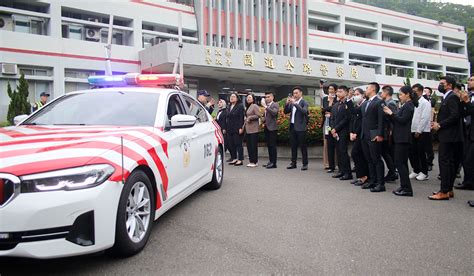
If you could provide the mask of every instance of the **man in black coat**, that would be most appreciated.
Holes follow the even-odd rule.
[[[303,165],[301,169],[303,171],[308,169],[308,158],[306,142],[306,134],[308,119],[308,105],[303,98],[302,88],[298,86],[293,88],[292,97],[288,97],[284,110],[285,114],[290,114],[290,140],[292,156],[291,158],[291,162],[287,169],[296,169],[297,152],[299,146],[302,152],[302,159]]]
[[[392,182],[398,179],[395,166],[394,157],[394,146],[392,134],[393,124],[386,116],[385,121],[384,140],[382,143],[382,156],[385,161],[386,166],[388,170],[387,174],[384,180],[388,182]],[[398,113],[398,105],[392,97],[394,91],[391,86],[385,85],[382,89],[381,97],[384,102],[383,103],[394,113]]]
[[[341,180],[348,180],[352,179],[350,160],[348,153],[349,133],[351,117],[352,103],[347,103],[348,87],[344,86],[339,86],[337,92],[337,98],[338,100],[332,108],[332,114],[330,122],[331,130],[331,134],[336,140],[336,149],[338,160],[339,173],[334,175],[333,178],[338,178]]]
[[[464,147],[463,165],[464,173],[464,177],[463,182],[455,186],[456,189],[467,190],[474,190],[474,128],[473,124],[474,114],[474,75],[469,78],[468,83],[468,87],[469,93],[462,93],[461,96],[462,110],[462,114],[465,126],[466,131]]]
[[[366,95],[368,99],[361,107],[362,117],[362,132],[361,134],[363,150],[369,165],[369,180],[366,184],[362,185],[362,189],[370,189],[371,192],[385,192],[384,169],[384,164],[381,157],[382,147],[382,143],[384,139],[384,114],[382,106],[383,101],[377,97],[380,87],[378,83],[373,82],[368,85],[366,92]]]
[[[455,152],[458,143],[463,141],[463,134],[460,105],[460,99],[454,94],[453,89],[456,84],[456,80],[451,76],[441,77],[438,90],[444,94],[437,118],[437,122],[433,122],[432,129],[438,132],[439,144],[439,163],[441,178],[441,186],[440,191],[428,197],[432,200],[449,200],[450,196],[453,196],[453,185],[456,177]]]

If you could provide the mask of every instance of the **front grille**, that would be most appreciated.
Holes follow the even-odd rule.
[[[0,173],[0,208],[5,206],[17,196],[19,195],[20,191],[20,180],[19,178],[15,176],[10,174]]]

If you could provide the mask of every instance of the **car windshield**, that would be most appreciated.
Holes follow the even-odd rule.
[[[125,126],[154,126],[159,98],[159,93],[151,93],[127,91],[96,91],[92,92],[77,93],[66,95],[38,111],[36,114],[24,122],[23,125],[102,125]]]

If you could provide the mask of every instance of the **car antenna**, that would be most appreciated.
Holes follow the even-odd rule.
[[[172,74],[177,74],[178,68],[179,65],[179,76],[180,74],[179,82],[177,85],[178,90],[184,86],[184,82],[183,61],[181,56],[182,54],[183,45],[182,36],[182,16],[181,11],[178,15],[178,46],[179,48],[177,57],[173,67],[173,71]]]
[[[122,184],[125,184],[124,173],[124,162],[123,145],[123,136],[119,137],[121,138],[121,168],[122,180]]]
[[[105,45],[105,51],[106,59],[105,57],[106,65],[105,75],[112,76],[111,60],[112,42],[113,22],[114,16],[112,15],[110,15],[109,19],[108,34],[107,45]]]

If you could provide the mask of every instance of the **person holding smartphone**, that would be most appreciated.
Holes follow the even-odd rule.
[[[329,121],[330,123],[332,113],[331,113],[333,105],[336,103],[336,93],[338,86],[333,83],[328,86],[328,96],[323,99],[322,106],[322,110],[324,117],[325,122],[324,125],[324,142],[323,146],[324,146],[323,150],[327,153],[327,163],[328,163],[326,168],[328,173],[335,173],[335,162],[336,164],[335,158],[336,142],[335,138],[331,135]]]
[[[291,155],[291,162],[287,169],[293,169],[298,168],[296,164],[298,147],[301,148],[302,156],[302,162],[303,164],[301,168],[302,171],[306,171],[308,168],[308,156],[306,142],[306,135],[308,119],[308,104],[303,98],[303,92],[301,87],[297,86],[293,88],[292,97],[288,97],[285,106],[284,111],[286,114],[290,114],[290,133]]]

